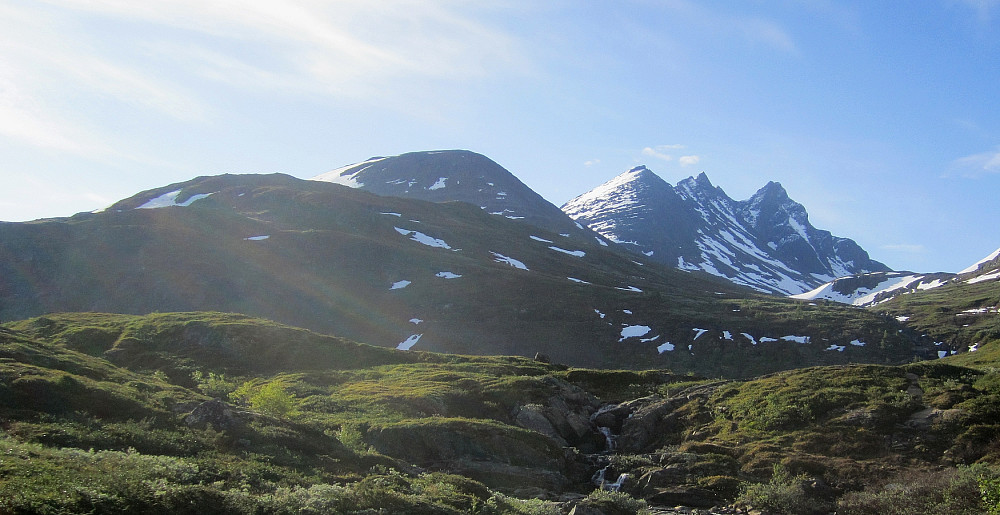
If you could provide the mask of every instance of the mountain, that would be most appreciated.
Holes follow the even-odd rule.
[[[99,213],[83,213],[67,218],[0,224],[0,320],[15,320],[61,311],[133,313],[212,310],[242,313],[385,347],[455,353],[534,356],[537,352],[565,365],[628,368],[662,368],[738,377],[799,366],[856,362],[902,362],[930,352],[932,342],[904,331],[895,320],[845,306],[819,305],[757,295],[712,276],[682,272],[577,233],[559,233],[498,215],[465,202],[434,202],[373,194],[355,188],[275,174],[201,177],[139,193]]]
[[[317,176],[311,180],[335,183],[385,196],[392,196],[438,202],[458,201],[475,205],[490,214],[524,222],[561,234],[570,234],[592,238],[596,236],[568,218],[562,211],[525,185],[510,172],[486,156],[466,150],[439,150],[407,153],[389,157],[374,157],[360,163],[345,166]]]
[[[990,341],[1000,337],[1000,319],[997,315],[1000,310],[1000,249],[957,274],[950,274],[951,278],[940,283],[938,287],[918,289],[914,291],[899,290],[888,295],[873,308],[893,316],[912,330],[925,334],[937,343],[939,356],[945,355],[945,350],[976,351]]]
[[[763,292],[787,295],[802,293],[835,278],[859,273],[889,271],[888,267],[874,260],[852,240],[833,236],[810,225],[805,207],[790,199],[780,183],[770,182],[745,201],[734,201],[720,188],[713,185],[704,173],[684,180],[674,187],[643,166],[639,166],[566,203],[561,209],[572,218],[602,235],[652,259],[685,270],[701,270]]]
[[[842,277],[822,285],[815,289],[792,297],[803,300],[814,300],[821,299],[861,306],[869,306],[883,303],[898,296],[936,288],[953,282],[957,284],[973,284],[985,281],[994,281],[1000,278],[1000,248],[983,259],[955,274],[944,272],[925,274],[920,274],[909,272],[878,272]]]
[[[956,275],[949,273],[918,274],[910,272],[874,272],[837,278],[814,289],[791,297],[802,300],[826,300],[859,306],[870,306],[884,302],[898,295],[936,288],[948,283]]]

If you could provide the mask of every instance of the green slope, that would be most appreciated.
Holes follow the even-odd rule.
[[[1000,386],[993,343],[972,354],[903,366],[859,365],[798,369],[744,381],[720,381],[656,371],[575,369],[514,357],[476,357],[387,350],[239,315],[191,313],[140,316],[78,313],[47,316],[0,326],[0,416],[4,431],[0,461],[0,511],[23,513],[145,512],[154,513],[362,512],[366,510],[423,513],[559,513],[579,504],[635,510],[637,506],[724,505],[738,500],[779,513],[840,512],[981,513],[987,510],[1000,472]],[[620,493],[594,493],[593,474],[602,468],[608,479],[627,471]],[[608,454],[590,416],[615,431],[619,449]],[[244,404],[209,400],[239,387]],[[957,366],[974,354],[979,362]],[[909,484],[904,495],[894,485]]]

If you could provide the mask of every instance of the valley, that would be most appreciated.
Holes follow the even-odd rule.
[[[374,158],[303,181],[283,174],[206,176],[138,193],[95,213],[0,225],[0,435],[0,511],[12,513],[496,513],[608,515],[623,513],[1000,513],[1000,319],[996,253],[956,274],[891,271],[851,241],[811,227],[804,209],[772,181],[747,201],[734,201],[702,175],[671,186],[641,166],[558,209],[487,157],[467,151],[433,151]]]

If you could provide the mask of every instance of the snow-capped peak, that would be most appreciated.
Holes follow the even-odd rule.
[[[854,242],[814,228],[804,207],[790,199],[780,183],[769,182],[747,201],[734,201],[721,188],[714,186],[705,173],[682,180],[674,188],[644,167],[636,167],[562,206],[563,212],[613,241],[628,244],[627,248],[684,270],[700,270],[761,291],[783,294],[796,294],[811,290],[836,277],[858,273],[889,270],[885,265],[874,261]]]

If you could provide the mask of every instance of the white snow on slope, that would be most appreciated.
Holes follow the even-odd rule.
[[[669,342],[666,342],[656,347],[658,348],[657,349],[658,353],[662,354],[664,352],[673,351],[675,348],[675,346]]]
[[[574,250],[575,251],[567,250],[554,246],[549,246],[548,248],[555,251],[570,255],[576,257],[583,257],[587,254],[584,251]]]
[[[407,280],[402,280],[395,282],[391,285],[390,290],[402,289],[407,287],[408,285],[412,284],[412,282]]]
[[[419,341],[422,336],[422,333],[412,335],[402,342],[397,345],[396,349],[401,350],[409,350]]]
[[[803,344],[809,343],[811,338],[808,336],[804,336],[786,335],[788,336],[783,336],[779,339],[786,341],[792,341]]]
[[[652,329],[648,326],[640,325],[630,325],[632,326],[627,326],[621,330],[621,337],[620,342],[628,338],[633,337],[640,337],[644,336],[649,333]]]
[[[362,163],[352,164],[318,175],[310,179],[314,181],[327,182],[338,184],[354,188],[360,188],[365,185],[357,179],[360,173],[386,158],[379,157],[370,159]]]
[[[973,284],[989,280],[992,280],[1000,278],[1000,271],[982,275],[965,281],[968,284]]]
[[[505,263],[516,268],[523,270],[529,270],[527,266],[522,262],[518,260],[504,255],[496,252],[491,251],[495,261],[499,263]]]
[[[442,189],[446,187],[446,185],[447,177],[440,177],[433,185],[427,188],[429,190],[433,190]]]
[[[629,285],[627,288],[617,287],[614,289],[625,291],[638,292],[640,293],[644,291],[636,287]]]
[[[434,238],[420,232],[394,227],[395,230],[402,235],[406,236],[410,236],[411,240],[428,246],[448,249],[452,249],[447,243],[440,239]]]
[[[418,318],[413,318],[408,321],[411,323],[418,325],[423,322],[423,320]]]
[[[846,304],[860,306],[872,303],[879,294],[890,292],[904,288],[916,281],[922,279],[923,275],[907,275],[888,278],[871,288],[859,288],[849,294],[845,294],[835,291],[833,282],[827,283],[811,291],[800,294],[789,296],[794,299],[805,300],[825,299]]]
[[[177,206],[180,207],[185,207],[189,206],[196,201],[207,197],[215,193],[203,194],[194,194],[182,203],[177,203],[176,200],[182,190],[176,190],[171,192],[165,193],[137,207],[136,209],[154,209]]]
[[[696,333],[693,339],[696,340],[700,337],[706,332],[709,331],[706,329],[696,328],[692,328]]]
[[[257,236],[253,236],[244,238],[244,240],[249,241],[260,241],[268,239],[271,235],[261,235]]]
[[[530,238],[531,239],[535,241],[552,244],[553,242],[550,240],[545,239],[537,236],[531,235]]]
[[[579,283],[582,284],[588,284],[586,285],[593,284],[587,281],[572,277],[567,277],[567,279],[573,282]]]
[[[992,260],[1000,256],[1000,249],[998,249],[992,253],[974,264],[957,273],[962,274],[974,272],[983,264]]]
[[[460,274],[456,274],[452,272],[448,271],[442,271],[435,274],[436,277],[447,279],[453,279],[460,278],[463,276]]]

